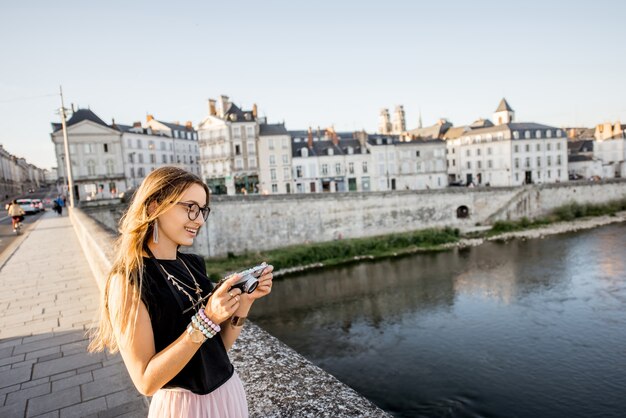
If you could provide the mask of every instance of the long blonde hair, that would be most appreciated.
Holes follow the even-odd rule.
[[[116,253],[111,271],[107,277],[104,289],[101,296],[100,317],[97,325],[90,330],[90,343],[88,348],[90,352],[102,351],[107,347],[113,354],[119,350],[119,342],[116,338],[116,330],[118,335],[128,335],[132,338],[140,301],[143,281],[143,264],[144,249],[153,232],[155,219],[178,202],[187,188],[193,184],[199,184],[205,189],[208,203],[209,190],[199,177],[182,169],[174,167],[162,167],[151,172],[143,181],[137,190],[127,210],[120,220],[119,235],[115,245]],[[112,282],[115,287],[113,294],[120,299],[111,306],[110,302]]]

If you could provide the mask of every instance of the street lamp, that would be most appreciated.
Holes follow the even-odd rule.
[[[71,161],[69,152],[69,148],[66,125],[66,117],[63,99],[62,86],[60,86],[61,108],[60,110],[61,114],[62,129],[63,133],[64,143],[65,160],[66,166],[66,178],[68,189],[69,196],[70,200],[70,207],[75,208],[74,195],[74,191],[72,174],[71,169]]]

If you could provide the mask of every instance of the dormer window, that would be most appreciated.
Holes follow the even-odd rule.
[[[308,149],[306,148],[302,148],[301,151],[301,156],[304,157],[308,157]]]
[[[332,148],[328,148],[327,152],[329,156],[335,155],[334,154],[334,149]]]
[[[547,138],[551,138],[552,136],[552,132],[551,130],[547,130],[546,132],[546,136]]]
[[[519,139],[519,131],[514,131],[513,134],[513,138],[515,139]]]
[[[540,138],[542,137],[541,132],[541,130],[536,130],[535,136],[537,137],[535,138]]]
[[[237,115],[233,113],[234,114],[230,114],[229,117],[229,119],[232,121],[236,121],[237,119]]]
[[[250,113],[245,113],[244,117],[245,119],[245,120],[249,121],[253,118],[252,117]]]
[[[354,154],[354,149],[351,147],[347,147],[347,154],[351,155]]]
[[[531,135],[530,131],[526,130],[524,135],[525,139],[530,139]]]
[[[377,138],[376,143],[378,144],[376,145],[380,145],[382,144],[382,140],[381,138]]]

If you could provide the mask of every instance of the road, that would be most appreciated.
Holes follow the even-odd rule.
[[[0,254],[2,254],[7,247],[11,244],[17,235],[13,232],[11,218],[7,216],[7,213],[2,206],[0,209]],[[56,189],[43,189],[33,193],[29,193],[17,198],[38,198],[43,200],[45,198],[52,198],[56,197]],[[31,226],[42,216],[44,212],[38,212],[40,213],[26,215],[23,224],[22,233],[27,233]],[[46,211],[53,210],[49,207],[46,207]],[[66,210],[62,215],[67,216]],[[3,202],[3,206],[7,202]]]

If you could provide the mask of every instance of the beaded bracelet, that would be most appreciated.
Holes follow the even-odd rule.
[[[198,318],[196,316],[192,316],[192,325],[201,331],[207,339],[214,337],[215,334],[212,329],[207,329],[203,324],[199,322]]]
[[[203,319],[201,320],[210,327],[218,334],[221,330],[220,326],[211,321],[206,314],[202,308],[198,313],[197,315],[199,315],[199,319]]]

